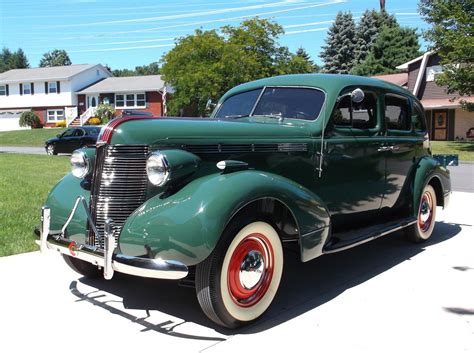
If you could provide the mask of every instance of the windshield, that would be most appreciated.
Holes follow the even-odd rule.
[[[249,116],[272,116],[282,118],[291,118],[309,120],[314,120],[318,116],[324,101],[324,93],[320,90],[308,88],[284,87],[266,87],[262,89],[253,90],[237,94],[226,99],[216,114],[214,118],[237,118]]]

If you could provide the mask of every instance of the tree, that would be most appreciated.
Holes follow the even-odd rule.
[[[446,86],[448,93],[458,92],[461,95],[472,95],[474,91],[474,4],[473,0],[421,0],[419,6],[419,10],[425,21],[432,25],[432,28],[428,30],[424,33],[424,37],[432,43],[430,49],[436,51],[440,56],[442,60],[443,72],[436,76],[436,81],[439,85]]]
[[[363,14],[356,28],[356,32],[355,63],[358,64],[365,60],[366,57],[371,50],[374,43],[380,31],[379,24],[380,15],[374,10],[366,10]]]
[[[41,127],[41,123],[39,117],[34,112],[30,111],[26,111],[26,112],[21,113],[20,117],[19,122],[20,127],[26,127],[37,128]]]
[[[113,75],[117,77],[138,76],[152,75],[156,75],[160,74],[161,69],[158,62],[153,62],[149,64],[141,66],[136,66],[134,70],[128,69],[122,69],[110,70],[113,74]]]
[[[350,72],[355,62],[355,23],[354,23],[351,12],[339,12],[334,22],[329,29],[327,37],[325,41],[326,45],[322,47],[322,51],[320,55],[324,63],[323,70],[325,72],[331,73],[346,74]]]
[[[39,67],[43,67],[66,66],[72,64],[70,59],[66,51],[64,50],[55,49],[44,54],[40,61]]]
[[[218,31],[214,30],[205,31],[197,29],[194,34],[179,38],[175,47],[163,56],[161,72],[164,76],[165,81],[174,88],[173,98],[168,101],[168,108],[171,114],[178,114],[183,107],[187,115],[202,116],[206,114],[205,104],[209,98],[215,101],[231,88],[244,82],[275,75],[301,72],[307,70],[307,61],[291,53],[287,47],[278,45],[278,38],[283,32],[283,27],[269,20],[254,18],[242,22],[239,27],[225,26]]]
[[[419,48],[418,37],[415,29],[400,27],[401,26],[390,27],[384,26],[381,31],[372,47],[371,51],[363,62],[354,67],[352,73],[359,75],[368,76],[393,73],[397,71],[396,66],[400,65],[420,55]]]
[[[29,64],[25,54],[20,47],[16,52],[12,52],[7,48],[3,48],[0,54],[0,73],[6,71],[13,69],[17,69],[28,68]]]

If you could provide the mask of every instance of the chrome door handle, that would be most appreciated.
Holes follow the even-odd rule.
[[[390,147],[388,146],[382,146],[377,149],[378,152],[382,152],[389,151],[390,149]]]

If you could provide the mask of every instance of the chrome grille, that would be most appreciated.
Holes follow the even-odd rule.
[[[98,237],[96,238],[91,230],[89,230],[89,243],[103,248],[104,231],[106,219],[111,218],[114,222],[114,235],[117,237],[129,215],[145,201],[148,181],[146,173],[146,159],[149,149],[148,145],[108,145],[98,147],[97,150],[95,168],[93,176],[93,186],[91,192],[91,213],[98,231]]]

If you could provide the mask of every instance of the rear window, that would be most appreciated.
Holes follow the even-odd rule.
[[[390,94],[385,96],[385,117],[387,129],[396,130],[411,130],[410,122],[411,120],[409,114],[410,111],[408,99],[404,97]]]

